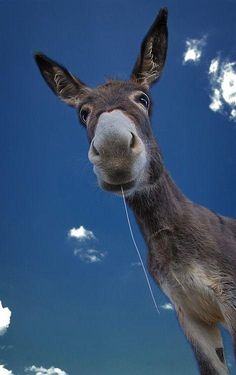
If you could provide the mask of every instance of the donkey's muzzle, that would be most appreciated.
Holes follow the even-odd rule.
[[[106,190],[114,191],[119,190],[121,185],[133,186],[135,183],[144,167],[146,160],[146,154],[144,144],[138,135],[134,124],[129,117],[120,110],[114,110],[111,112],[105,112],[100,115],[96,128],[95,135],[91,143],[89,151],[89,160],[94,164],[94,171],[97,176],[100,186]]]

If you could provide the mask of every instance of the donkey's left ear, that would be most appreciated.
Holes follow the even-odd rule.
[[[165,63],[167,51],[168,41],[168,35],[167,22],[168,12],[167,8],[162,8],[154,22],[143,41],[141,48],[141,52],[138,58],[134,67],[131,75],[131,79],[143,84],[148,87],[154,82],[159,79],[160,76]]]
[[[77,107],[81,98],[85,93],[89,91],[89,88],[83,83],[69,72],[66,68],[54,61],[45,55],[41,53],[35,53],[35,59],[41,73],[44,79],[53,92],[63,101],[69,105],[73,107]]]

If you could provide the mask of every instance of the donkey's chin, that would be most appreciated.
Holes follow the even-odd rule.
[[[111,173],[107,173],[96,166],[94,166],[93,170],[97,178],[97,181],[100,188],[106,191],[111,192],[117,195],[122,196],[122,190],[125,196],[129,196],[139,190],[142,185],[143,180],[145,177],[145,168],[142,166],[133,171],[123,172],[126,176],[122,178],[119,176],[111,176]]]
[[[138,183],[137,179],[134,179],[128,182],[120,183],[109,183],[103,180],[98,179],[98,182],[100,186],[103,190],[111,192],[118,195],[122,195],[122,189],[125,196],[131,195],[136,189],[138,184]]]

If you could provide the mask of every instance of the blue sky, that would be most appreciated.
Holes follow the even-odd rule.
[[[5,326],[0,333],[0,374],[103,375],[197,375],[197,370],[192,353],[178,325],[173,310],[161,308],[169,301],[151,281],[161,314],[157,315],[147,288],[129,233],[121,199],[98,189],[87,155],[88,147],[85,130],[79,125],[74,111],[59,101],[45,85],[33,60],[34,51],[42,51],[63,64],[91,87],[100,84],[108,77],[128,78],[138,53],[141,41],[162,5],[169,7],[169,51],[164,73],[160,81],[152,90],[154,108],[152,121],[154,132],[162,150],[166,165],[175,181],[189,198],[227,216],[236,217],[236,117],[235,86],[236,2],[227,0],[191,1],[112,0],[90,1],[4,1],[0,2],[1,81],[2,93],[0,153],[1,178],[0,191],[1,226],[0,249],[1,253],[0,298],[4,310],[0,307]],[[135,222],[131,216],[136,239],[145,260],[146,248]],[[229,335],[224,334],[228,361],[232,364],[231,371],[235,372]],[[82,227],[78,233],[69,230]]]

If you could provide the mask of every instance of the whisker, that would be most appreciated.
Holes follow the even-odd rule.
[[[123,200],[126,216],[132,240],[142,267],[147,283],[152,299],[156,310],[157,310],[158,314],[160,314],[153,292],[151,286],[146,269],[145,268],[141,255],[135,240],[132,229],[129,217],[126,203],[124,193],[122,186],[121,185],[121,189]]]

